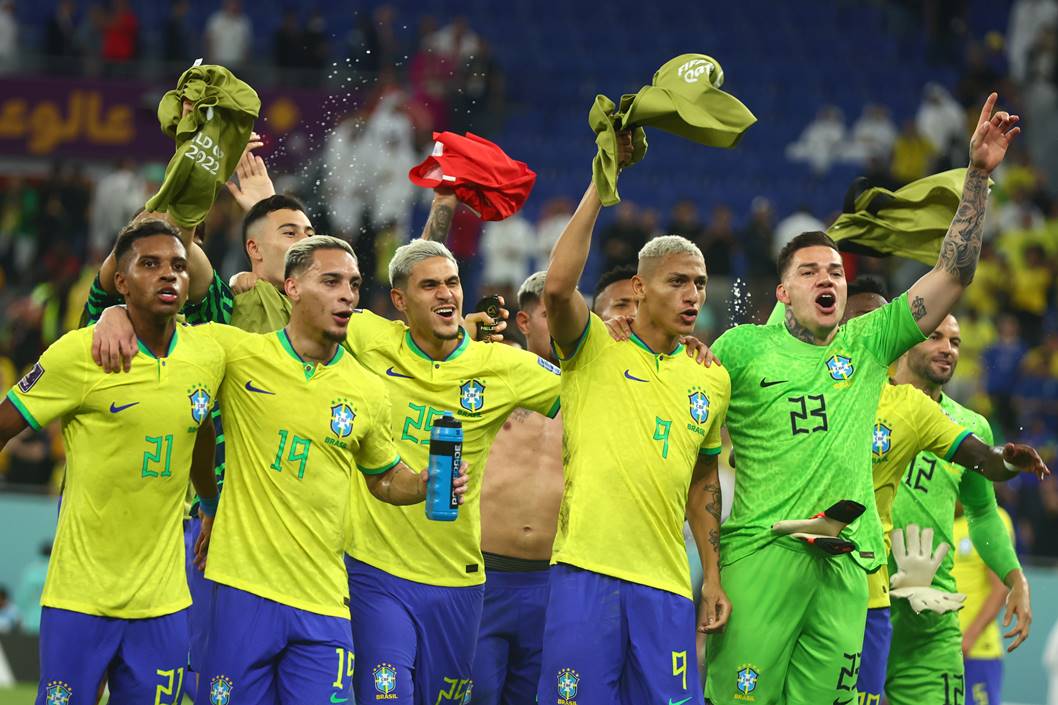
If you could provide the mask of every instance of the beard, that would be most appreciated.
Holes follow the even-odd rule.
[[[932,365],[928,360],[924,358],[920,360],[915,360],[911,366],[914,372],[919,376],[938,386],[942,386],[948,383],[951,379],[956,368],[956,364],[952,363],[951,370],[947,373],[940,373],[935,371]]]

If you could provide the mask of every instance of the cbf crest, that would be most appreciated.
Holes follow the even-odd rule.
[[[569,668],[564,668],[558,671],[557,682],[557,688],[559,695],[558,705],[575,705],[575,701],[578,691],[580,679],[579,673]]]
[[[212,398],[207,388],[197,384],[196,386],[188,390],[188,397],[191,407],[191,413],[193,420],[196,424],[202,423],[206,418],[212,406]]]
[[[891,448],[892,439],[891,438],[892,432],[891,428],[883,423],[877,423],[874,427],[872,439],[872,455],[875,460],[880,460],[888,453]]]
[[[376,692],[376,700],[383,700],[396,699],[397,669],[392,663],[382,662],[377,665],[372,670]]]
[[[694,422],[700,425],[705,423],[709,417],[710,401],[702,389],[698,387],[694,387],[689,390],[689,412],[690,416]]]
[[[483,407],[485,403],[485,387],[483,383],[475,379],[464,382],[460,387],[460,404],[463,409],[472,413],[480,411]]]
[[[211,679],[210,684],[209,699],[210,705],[227,705],[230,701],[233,688],[233,681],[228,677],[224,675],[218,675]]]
[[[351,406],[350,402],[343,398],[332,400],[330,410],[330,430],[339,438],[344,438],[350,435],[353,429],[353,425],[356,415]]]
[[[60,681],[49,681],[45,690],[46,698],[46,705],[68,705],[72,695],[72,689],[67,682]]]
[[[840,354],[834,354],[825,362],[831,378],[836,381],[847,381],[853,376],[855,369],[851,358]]]
[[[757,699],[751,694],[756,690],[760,676],[759,671],[755,666],[748,664],[739,665],[736,675],[736,691],[735,699],[749,701]]]

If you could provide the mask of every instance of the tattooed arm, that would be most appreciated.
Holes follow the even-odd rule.
[[[436,188],[428,219],[420,239],[444,243],[449,233],[452,223],[455,209],[459,202],[452,189],[442,188]]]
[[[992,92],[983,107],[977,127],[970,141],[970,164],[965,178],[963,194],[958,210],[941,245],[941,250],[936,266],[910,288],[909,301],[913,315],[923,333],[929,336],[951,311],[974,276],[981,250],[983,229],[987,203],[989,175],[1004,159],[1008,146],[1020,131],[1016,124],[1020,117],[1001,111],[992,114],[998,95]]]
[[[694,469],[688,493],[686,514],[698,548],[703,570],[702,600],[698,623],[698,632],[713,632],[722,630],[730,616],[731,605],[721,586],[720,577],[720,556],[719,533],[721,518],[721,490],[718,467],[718,456],[700,455]]]

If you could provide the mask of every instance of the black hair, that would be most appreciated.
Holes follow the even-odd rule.
[[[120,269],[123,260],[132,250],[133,243],[138,240],[157,235],[168,235],[175,238],[183,244],[179,232],[176,227],[165,221],[157,218],[147,218],[130,224],[126,226],[119,232],[114,249],[114,255],[115,261]]]
[[[242,236],[244,248],[248,238],[248,231],[253,224],[275,211],[286,209],[305,212],[305,206],[300,200],[292,196],[283,194],[276,194],[258,202],[248,211],[243,220],[242,229]]]
[[[848,289],[847,293],[848,297],[860,294],[874,294],[879,296],[887,301],[889,300],[888,290],[886,284],[878,277],[871,275],[861,275],[848,284]]]
[[[795,253],[801,249],[816,246],[826,246],[839,253],[839,247],[834,240],[823,231],[809,231],[802,233],[795,237],[781,249],[777,262],[777,270],[779,277],[783,277]]]
[[[597,298],[606,288],[616,282],[630,279],[637,274],[637,268],[630,265],[619,265],[603,273],[596,284],[594,296]]]

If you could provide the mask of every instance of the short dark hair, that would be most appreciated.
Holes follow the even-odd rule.
[[[840,252],[837,244],[827,233],[820,231],[808,231],[800,234],[787,243],[780,252],[777,262],[777,270],[779,277],[783,277],[791,262],[795,253],[801,249],[816,246],[823,246],[831,248],[836,252]]]
[[[594,296],[597,298],[606,288],[616,282],[630,279],[637,274],[637,267],[630,265],[619,265],[603,273],[596,284]]]
[[[878,277],[871,275],[860,275],[848,285],[847,297],[851,297],[860,294],[875,294],[888,301],[889,298],[888,289],[883,280]]]
[[[157,235],[168,235],[174,237],[183,245],[180,233],[176,227],[165,221],[157,218],[145,218],[126,226],[119,232],[114,249],[114,255],[115,261],[120,269],[123,260],[132,250],[133,243],[138,240]]]
[[[247,213],[244,217],[242,227],[242,237],[244,248],[248,238],[248,231],[253,224],[275,211],[286,209],[305,212],[305,205],[298,198],[284,194],[275,194],[256,203]]]

